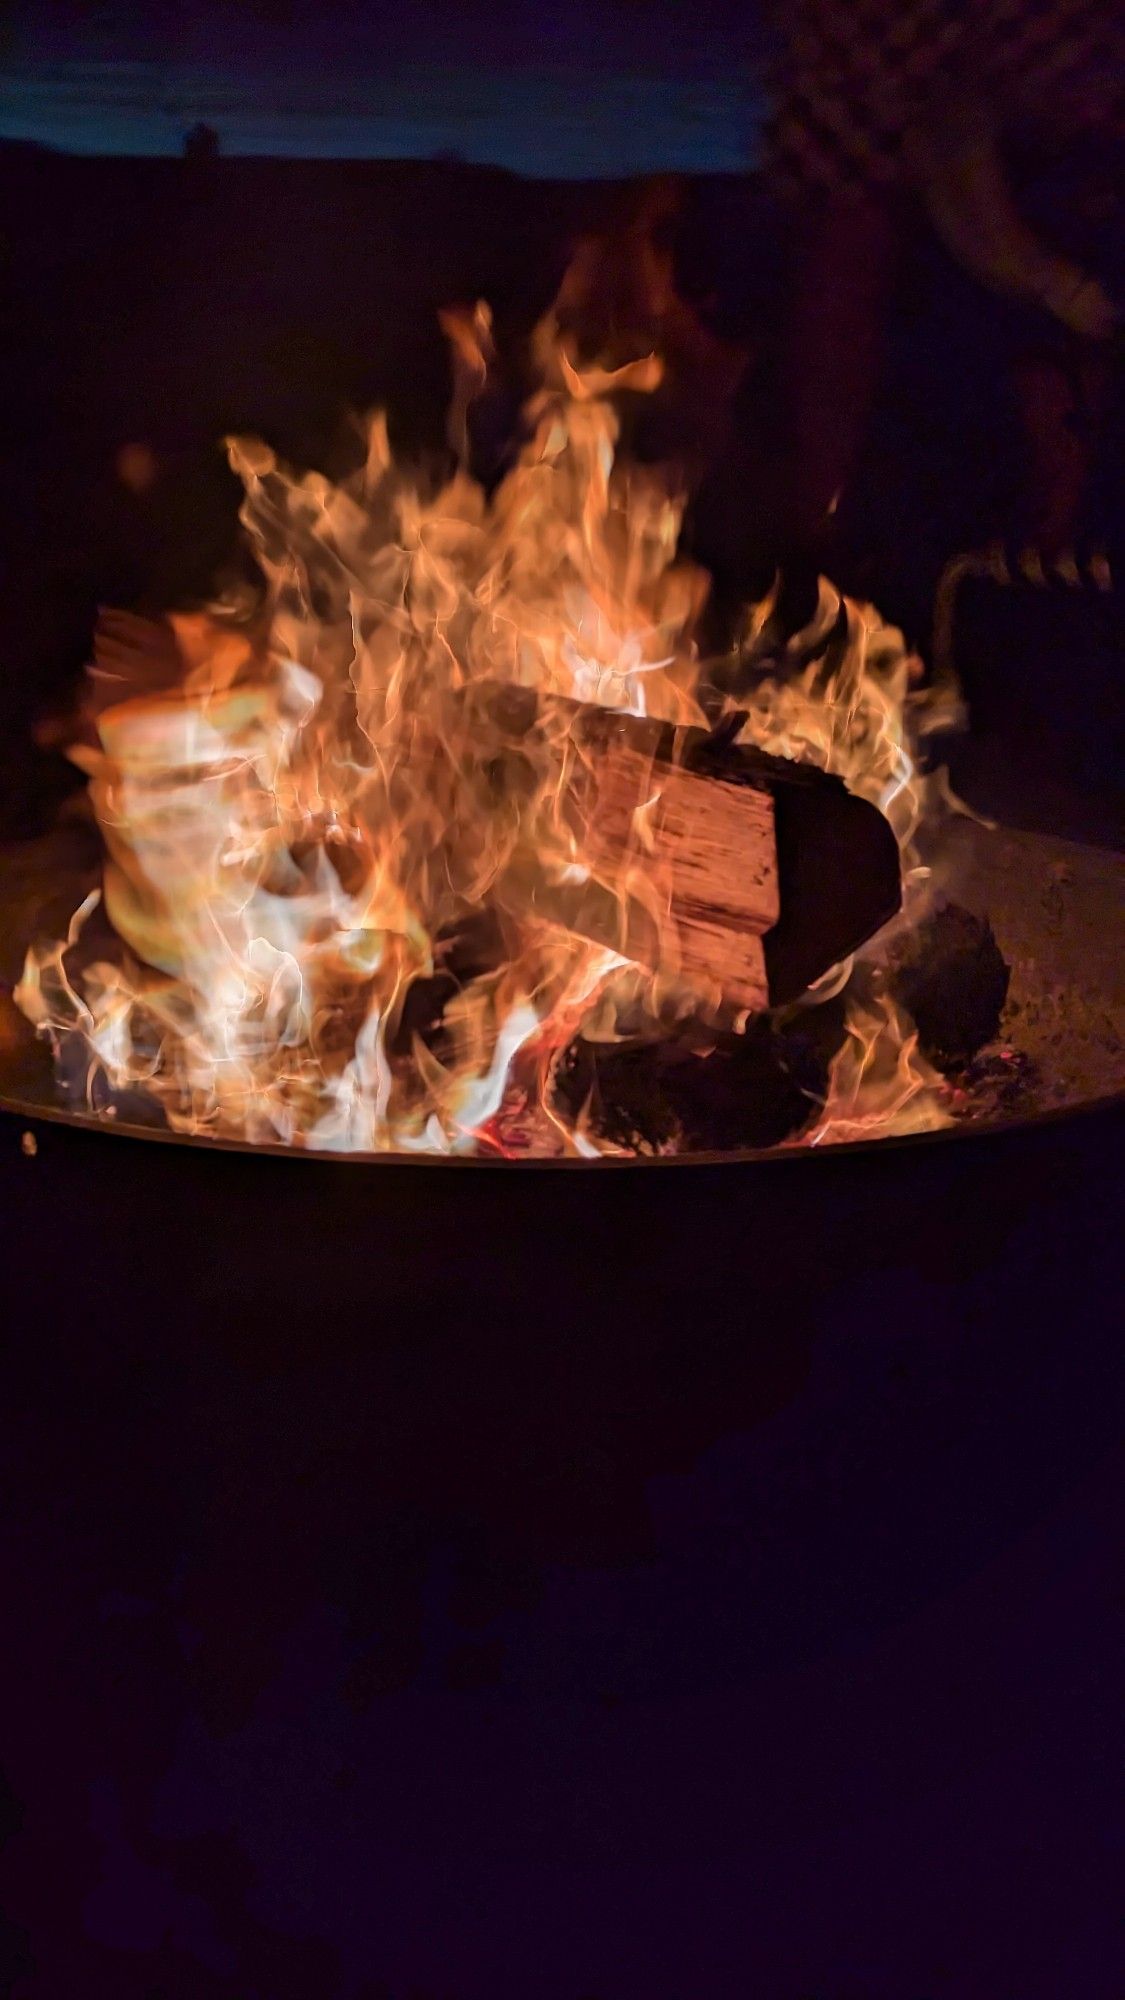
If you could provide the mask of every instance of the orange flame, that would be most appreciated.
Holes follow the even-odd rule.
[[[916,1031],[900,1007],[884,993],[865,1004],[854,1000],[848,1009],[846,1040],[832,1064],[826,1102],[811,1131],[802,1136],[802,1142],[811,1145],[859,1141],[938,1129],[951,1122],[945,1106],[945,1082],[920,1053]]]
[[[478,696],[497,682],[674,722],[702,722],[695,628],[708,580],[677,553],[681,506],[656,477],[618,463],[615,391],[654,389],[662,370],[657,355],[581,369],[551,313],[536,339],[545,374],[520,460],[489,501],[463,468],[428,496],[394,466],[382,417],[370,421],[363,470],[344,485],[289,473],[260,441],[231,439],[229,457],[244,486],[242,520],[267,584],[264,608],[248,626],[219,605],[209,615],[172,617],[162,652],[136,620],[104,622],[92,684],[93,742],[76,750],[105,840],[104,907],[127,954],[71,975],[65,963],[97,898],[82,905],[66,941],[30,950],[16,998],[26,1015],[57,1042],[80,1034],[110,1093],[143,1087],[178,1131],[358,1150],[609,1152],[552,1108],[552,1066],[584,1022],[612,1036],[618,999],[658,1017],[676,983],[674,965],[644,973],[617,952],[536,920],[505,926],[500,949],[453,975],[449,958],[500,882],[530,863],[544,883],[582,883],[597,865],[564,802],[577,748],[563,726],[539,728],[517,753]],[[822,763],[883,808],[907,843],[919,809],[903,723],[909,662],[900,634],[823,584],[817,624],[845,623],[835,666],[758,681],[743,737],[777,754]],[[855,1013],[813,1143],[917,1120],[926,1085],[910,1037]],[[469,408],[491,360],[491,316],[481,305],[443,318],[456,363],[451,437],[464,454]],[[626,871],[606,885],[622,901],[640,892]],[[752,648],[769,606],[750,614],[746,644]],[[651,799],[634,817],[643,848]],[[443,1004],[425,1013],[431,981]]]

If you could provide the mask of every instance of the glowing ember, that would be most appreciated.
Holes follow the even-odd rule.
[[[107,851],[102,898],[121,950],[92,961],[82,935],[98,893],[76,913],[67,940],[30,950],[16,1001],[62,1055],[84,1047],[88,1103],[104,1112],[140,1088],[178,1131],[333,1150],[590,1154],[617,1150],[560,1110],[552,1079],[561,1053],[584,1028],[602,1041],[713,1009],[716,999],[667,941],[673,877],[647,860],[681,806],[640,767],[607,846],[605,817],[571,809],[584,757],[566,702],[706,727],[741,709],[740,741],[833,771],[887,815],[907,850],[919,808],[903,723],[911,665],[899,634],[822,583],[817,621],[780,659],[765,649],[770,603],[750,611],[737,660],[741,698],[719,693],[732,662],[700,663],[694,635],[708,580],[676,554],[681,506],[654,475],[619,465],[613,394],[659,384],[658,359],[581,372],[550,315],[536,339],[546,372],[518,463],[489,500],[463,469],[429,497],[393,464],[382,418],[370,422],[365,468],[350,484],[290,475],[260,442],[231,440],[230,458],[246,489],[241,518],[266,581],[265,603],[250,616],[227,604],[153,628],[121,614],[103,619],[90,684],[87,739],[70,753],[85,768]],[[943,1122],[933,1077],[887,1003],[875,1015],[855,1003],[826,1104],[804,1136],[814,1143]],[[456,362],[451,434],[464,449],[470,400],[487,375],[492,323],[484,306],[443,317]],[[589,884],[620,918],[603,937],[559,921],[553,897]],[[499,684],[534,691],[540,722],[515,747],[490,698]],[[748,951],[776,916],[767,872],[746,902]],[[632,942],[637,907],[646,906],[661,949],[638,957]],[[744,1008],[766,1004],[748,956]]]

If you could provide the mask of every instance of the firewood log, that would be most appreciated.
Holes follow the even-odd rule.
[[[877,808],[854,796],[836,776],[733,742],[737,717],[715,732],[672,725],[514,688],[477,688],[466,699],[486,702],[490,719],[519,744],[544,730],[566,732],[578,752],[567,795],[582,831],[581,850],[592,879],[573,888],[550,886],[537,876],[532,854],[500,885],[499,898],[516,911],[539,914],[651,967],[663,966],[738,1011],[780,1006],[792,1000],[861,945],[897,911],[902,897],[898,848],[892,829]]]

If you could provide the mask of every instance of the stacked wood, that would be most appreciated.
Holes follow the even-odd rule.
[[[497,683],[475,683],[457,695],[458,731],[471,764],[474,741],[491,769],[498,744],[525,773],[559,770],[562,794],[553,804],[574,832],[575,868],[561,881],[545,867],[534,812],[492,897],[498,911],[517,921],[556,925],[652,970],[662,969],[730,1016],[756,1013],[787,1003],[866,941],[900,906],[900,870],[895,838],[884,816],[829,774],[736,743],[737,715],[715,730],[675,725]],[[99,626],[90,708],[103,742],[112,732],[112,705],[123,698],[170,696],[194,646],[206,649],[215,636],[185,618],[170,626],[110,613]],[[231,698],[248,672],[250,693],[260,662],[252,638],[231,631],[222,635],[221,679]]]

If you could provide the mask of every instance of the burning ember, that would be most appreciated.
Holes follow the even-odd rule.
[[[655,355],[617,369],[582,368],[552,315],[536,336],[544,371],[519,460],[490,498],[463,468],[431,495],[393,463],[383,419],[370,422],[364,469],[345,485],[289,473],[261,442],[232,439],[228,453],[245,489],[242,520],[267,586],[260,606],[224,603],[156,625],[119,613],[102,618],[75,760],[85,771],[106,850],[103,880],[76,912],[66,939],[31,948],[15,997],[93,1109],[108,1116],[142,1096],[177,1132],[339,1150],[561,1156],[688,1148],[691,1136],[675,1116],[653,1140],[599,1114],[599,1081],[625,1053],[738,1066],[768,1042],[797,1095],[777,1130],[808,1145],[945,1123],[942,1086],[877,967],[853,959],[920,877],[911,845],[922,803],[905,723],[912,664],[899,633],[825,584],[809,630],[779,641],[769,600],[749,610],[734,654],[707,661],[695,639],[708,578],[677,553],[682,506],[655,474],[618,462],[616,396],[655,390],[662,370]],[[443,317],[456,359],[453,434],[464,444],[470,400],[489,370],[490,318],[481,308]],[[794,1051],[819,1013],[845,1010],[821,1084],[803,1082]],[[872,894],[851,911],[843,884],[874,869]]]

